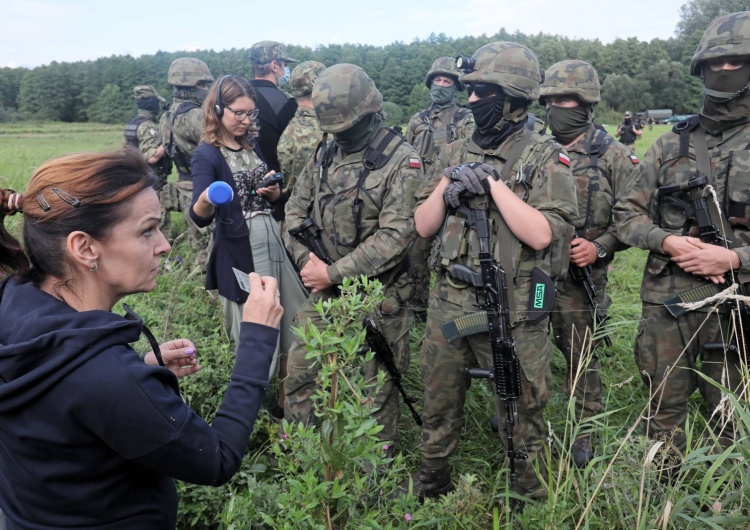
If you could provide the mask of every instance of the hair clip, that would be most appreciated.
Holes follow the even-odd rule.
[[[77,208],[81,205],[81,201],[68,193],[56,187],[53,187],[52,190],[62,200],[73,207]]]
[[[36,194],[36,200],[39,205],[44,212],[47,212],[51,210],[51,207],[47,201],[41,193],[41,192]]]
[[[11,192],[8,198],[8,207],[10,212],[14,213],[23,211],[23,198],[22,194],[15,192]]]

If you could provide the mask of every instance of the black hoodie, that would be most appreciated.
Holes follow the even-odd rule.
[[[143,324],[106,311],[79,312],[25,281],[10,279],[0,284],[0,507],[8,518],[8,529],[95,528],[120,529],[163,529],[176,527],[177,496],[172,477],[192,483],[218,485],[227,481],[239,467],[267,386],[267,377],[279,330],[243,322],[236,364],[224,400],[211,427],[180,399],[176,377],[168,369],[146,365],[128,344],[138,340]]]

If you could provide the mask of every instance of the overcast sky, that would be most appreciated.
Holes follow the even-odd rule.
[[[272,40],[313,47],[320,45],[351,43],[383,45],[398,41],[408,42],[444,32],[449,37],[492,35],[502,27],[511,32],[556,34],[572,38],[597,39],[606,44],[618,38],[636,37],[642,41],[673,36],[682,6],[687,0],[481,0],[328,0],[303,2],[296,0],[252,0],[234,3],[190,0],[0,0],[0,67],[33,67],[52,62],[88,60],[114,55],[138,56],[162,51],[245,48],[260,40]]]

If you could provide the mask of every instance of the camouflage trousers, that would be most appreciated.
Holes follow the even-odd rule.
[[[425,312],[428,306],[429,298],[431,275],[431,271],[428,264],[432,242],[434,238],[427,238],[417,237],[409,253],[409,272],[414,282],[414,293],[411,299],[412,307],[419,312]]]
[[[305,359],[307,353],[306,344],[297,338],[288,352],[287,368],[288,374],[284,384],[286,395],[284,407],[285,417],[294,422],[301,422],[307,425],[313,424],[315,419],[312,397],[320,385],[317,370],[312,368],[313,360]],[[380,391],[374,397],[372,415],[383,428],[377,435],[382,441],[398,442],[398,430],[401,396],[386,369],[374,359],[362,363],[362,372],[367,381],[376,381],[380,370],[385,373],[385,382]],[[387,340],[394,356],[394,361],[401,374],[409,368],[410,353],[409,344],[409,331],[413,323],[413,313],[410,308],[402,307],[387,315],[379,310],[380,329]],[[329,289],[324,292],[311,294],[297,315],[298,327],[315,326],[320,330],[325,326],[323,320],[314,309],[314,305],[320,300],[329,298],[332,294]]]
[[[213,230],[213,224],[202,228],[198,227],[192,220],[190,216],[190,210],[192,202],[193,190],[193,185],[192,181],[182,180],[174,183],[169,183],[163,188],[162,193],[168,198],[162,203],[169,211],[179,211],[183,214],[187,228],[189,241],[191,247],[196,253],[196,265],[205,269],[212,248]]]
[[[171,241],[174,239],[172,235],[171,211],[170,206],[171,202],[169,184],[167,183],[166,176],[157,175],[160,181],[158,186],[157,193],[160,202],[161,220],[159,225],[159,229],[166,238]]]
[[[742,368],[739,354],[735,351],[707,351],[703,345],[716,342],[733,343],[733,327],[729,314],[690,311],[678,318],[673,317],[663,305],[643,302],[642,313],[635,343],[635,358],[643,382],[650,391],[649,411],[644,423],[644,429],[647,435],[653,438],[672,437],[672,441],[682,451],[686,446],[685,428],[688,411],[688,400],[697,388],[708,404],[708,423],[714,433],[722,438],[722,444],[734,439],[734,427],[731,421],[728,402],[721,405],[722,391],[702,379],[697,370],[733,391],[740,391],[742,383]]]
[[[571,281],[558,281],[555,306],[550,317],[550,322],[553,332],[553,341],[566,360],[566,373],[563,383],[563,391],[571,397],[571,380],[576,382],[572,395],[575,399],[575,412],[577,418],[588,418],[600,413],[603,409],[598,349],[602,347],[602,339],[592,340],[595,323],[593,313],[588,301],[583,283]],[[606,265],[593,269],[592,276],[597,294],[595,301],[599,315],[605,316],[611,300],[606,291],[607,276]]]
[[[459,339],[451,343],[447,342],[440,328],[440,324],[468,314],[461,305],[435,296],[437,285],[432,290],[420,360],[421,371],[425,386],[425,391],[421,451],[422,465],[427,468],[440,467],[429,462],[435,459],[446,460],[456,449],[465,420],[464,407],[467,391],[471,382],[467,370],[474,367],[490,368],[493,364],[489,334],[483,333]],[[533,498],[545,498],[546,494],[535,470],[537,466],[541,477],[547,477],[546,465],[543,456],[546,427],[542,413],[549,399],[552,380],[549,362],[553,348],[548,333],[548,323],[546,319],[534,324],[526,323],[513,329],[522,370],[522,394],[517,401],[518,421],[513,431],[514,447],[528,452],[528,460],[516,460],[518,479],[518,493]],[[503,427],[505,423],[505,402],[496,398],[495,402],[501,428],[499,433],[501,446],[507,451],[507,435]]]

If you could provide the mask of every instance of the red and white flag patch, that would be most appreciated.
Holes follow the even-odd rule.
[[[570,167],[571,163],[571,161],[568,155],[564,153],[560,152],[559,155],[559,162],[567,167]]]
[[[419,158],[409,158],[410,169],[411,168],[420,168],[421,166],[421,162]]]
[[[629,157],[634,165],[639,164],[639,160],[636,155],[632,154],[628,156]]]

